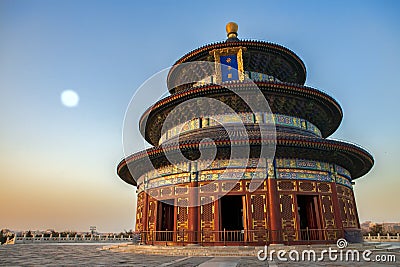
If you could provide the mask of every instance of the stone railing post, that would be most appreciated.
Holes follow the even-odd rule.
[[[378,239],[379,243],[381,240],[380,233],[377,234]]]

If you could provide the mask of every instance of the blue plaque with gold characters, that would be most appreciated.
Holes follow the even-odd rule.
[[[244,71],[243,66],[242,51],[246,49],[245,47],[228,47],[230,48],[215,49],[209,53],[214,56],[215,63],[216,81],[219,82],[242,81],[244,80]]]
[[[239,80],[238,67],[237,55],[235,54],[233,55],[220,56],[221,70],[221,81],[224,82],[234,80]]]

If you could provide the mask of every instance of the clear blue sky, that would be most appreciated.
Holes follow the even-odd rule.
[[[284,45],[300,56],[307,66],[307,84],[327,92],[341,103],[344,113],[342,125],[332,137],[360,144],[368,149],[375,157],[376,165],[368,175],[356,181],[355,191],[361,220],[388,221],[399,221],[400,185],[398,171],[400,159],[399,86],[398,79],[400,71],[400,1],[394,1],[176,1],[50,1],[0,0],[0,208],[2,212],[0,228],[23,229],[44,229],[48,228],[86,230],[93,224],[101,231],[118,231],[132,228],[134,221],[135,190],[117,177],[115,169],[123,155],[122,142],[122,126],[125,110],[135,90],[150,76],[175,62],[180,56],[204,44],[225,39],[225,25],[229,20],[239,23],[239,38],[266,40]],[[80,97],[79,105],[73,109],[63,106],[60,101],[61,92],[68,89],[76,90]]]

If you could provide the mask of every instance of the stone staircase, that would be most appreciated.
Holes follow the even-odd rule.
[[[245,247],[241,246],[231,247],[222,247],[214,246],[210,247],[204,246],[195,246],[191,245],[185,246],[170,246],[142,245],[122,244],[116,245],[103,247],[103,250],[110,250],[118,252],[127,252],[141,254],[167,255],[174,256],[240,256],[254,256],[259,249],[264,249],[261,247]]]

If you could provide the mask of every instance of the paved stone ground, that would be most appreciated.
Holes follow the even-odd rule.
[[[177,256],[141,255],[105,251],[101,251],[102,245],[80,245],[36,244],[20,244],[16,245],[0,246],[0,266],[40,266],[44,265],[51,266],[75,266],[79,265],[92,266],[112,266],[116,265],[129,266],[158,266],[164,263],[171,262],[182,257]]]
[[[103,245],[94,245],[38,244],[22,244],[16,245],[0,246],[0,265],[3,266],[72,266],[82,265],[87,266],[113,266],[117,265],[122,266],[179,266],[190,267],[194,266],[207,267],[221,266],[225,267],[260,266],[361,266],[400,266],[400,254],[396,252],[375,251],[373,255],[382,254],[395,254],[397,262],[387,263],[383,263],[349,262],[351,263],[325,261],[321,262],[280,262],[275,260],[274,262],[260,261],[255,257],[201,257],[179,256],[151,255],[139,254],[102,250]]]

